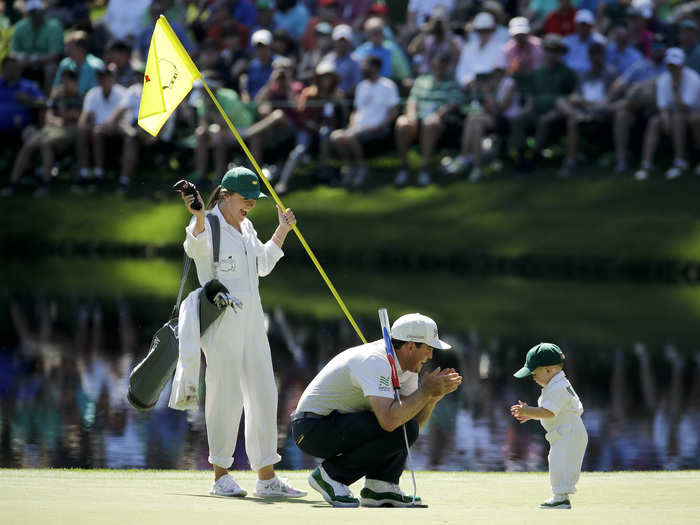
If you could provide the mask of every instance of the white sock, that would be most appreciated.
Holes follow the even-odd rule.
[[[561,494],[554,494],[554,500],[557,501],[562,501],[568,499],[568,494],[564,493],[559,493]]]

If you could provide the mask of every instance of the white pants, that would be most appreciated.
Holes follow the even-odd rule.
[[[553,494],[573,494],[576,490],[575,486],[580,476],[583,458],[588,441],[588,435],[582,421],[579,418],[571,424],[552,430],[545,435],[550,444],[550,449],[548,457],[550,481]]]
[[[251,468],[256,471],[265,466],[274,464],[282,459],[277,452],[277,389],[273,372],[270,349],[264,325],[263,312],[257,297],[238,296],[244,303],[244,308],[236,314],[229,308],[207,331],[201,341],[207,363],[206,376],[205,412],[209,449],[209,463],[228,469],[232,466],[242,409],[245,413],[245,446]]]

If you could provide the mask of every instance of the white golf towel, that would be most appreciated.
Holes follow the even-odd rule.
[[[178,319],[178,332],[179,354],[168,406],[177,410],[199,409],[199,398],[198,394],[200,366],[200,350],[201,346],[200,338],[199,303],[200,287],[190,293],[181,304]]]

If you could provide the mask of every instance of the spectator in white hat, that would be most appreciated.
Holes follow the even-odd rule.
[[[502,42],[496,41],[493,37],[496,24],[492,13],[481,12],[476,15],[470,27],[477,33],[478,40],[465,43],[462,50],[456,72],[456,79],[464,88],[474,81],[477,71],[491,70],[497,65],[503,63],[505,57]]]
[[[505,44],[503,49],[506,58],[507,70],[509,74],[526,74],[541,66],[543,62],[544,55],[540,38],[531,35],[531,28],[528,19],[524,17],[516,17],[510,20],[508,29],[511,39]]]
[[[593,30],[595,20],[593,14],[587,10],[581,10],[576,13],[574,20],[575,22],[575,32],[563,38],[563,42],[569,49],[567,54],[564,58],[564,63],[578,74],[581,74],[590,69],[591,65],[588,56],[588,48],[594,41],[605,45],[606,41],[605,38]]]
[[[674,155],[673,165],[665,173],[666,179],[673,179],[682,175],[689,167],[686,158],[686,130],[690,126],[696,149],[700,147],[700,75],[685,65],[685,54],[682,49],[675,47],[666,51],[665,62],[668,69],[656,80],[656,100],[659,113],[650,119],[645,134],[643,149],[643,160],[640,168],[635,174],[636,180],[644,180],[649,176],[661,133],[672,136]],[[700,167],[696,167],[695,173],[700,175]]]
[[[253,48],[253,57],[247,66],[245,73],[241,74],[239,92],[243,100],[247,102],[254,98],[258,92],[266,83],[272,73],[273,52],[272,47],[272,33],[265,29],[261,29],[254,32],[251,37],[251,45]]]
[[[491,14],[494,18],[495,25],[493,38],[500,43],[504,44],[510,39],[510,35],[508,29],[504,24],[507,19],[504,9],[500,2],[496,0],[485,0],[481,5],[481,11]],[[468,40],[475,40],[479,37],[473,32],[468,35]]]
[[[324,57],[323,56],[322,62],[328,61],[334,64],[336,72],[340,78],[339,90],[345,96],[349,98],[351,97],[357,84],[362,80],[362,74],[359,62],[353,58],[351,54],[353,46],[353,32],[350,26],[343,24],[339,24],[332,30],[333,50]]]

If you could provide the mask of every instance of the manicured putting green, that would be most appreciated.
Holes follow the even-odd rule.
[[[287,525],[385,523],[389,520],[402,525],[447,523],[540,525],[547,524],[657,525],[662,522],[677,525],[696,523],[700,510],[700,471],[583,473],[571,511],[539,510],[536,505],[549,496],[546,473],[416,472],[419,492],[429,509],[332,509],[306,484],[307,470],[281,473],[297,486],[309,490],[309,495],[302,499],[283,501],[262,500],[251,496],[244,498],[221,498],[208,495],[212,473],[204,471],[14,470],[0,470],[0,523],[10,525],[50,524],[55,525],[157,525],[270,524]],[[250,472],[233,473],[241,485],[252,493],[255,476]],[[410,475],[406,473],[402,479],[402,488],[408,493],[411,489]],[[351,488],[359,495],[361,482]]]

